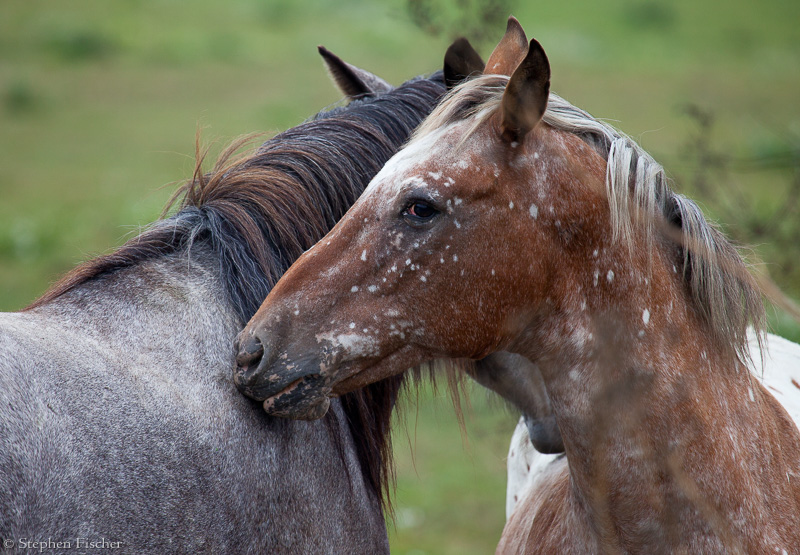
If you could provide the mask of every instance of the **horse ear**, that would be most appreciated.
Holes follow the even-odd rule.
[[[524,58],[528,48],[528,43],[526,35],[522,27],[516,18],[510,16],[507,23],[507,28],[505,34],[492,53],[485,67],[484,73],[491,74],[510,75],[519,65]]]
[[[318,50],[323,59],[333,81],[344,95],[351,99],[361,98],[389,91],[393,89],[391,85],[376,75],[345,62],[324,47],[320,45]]]
[[[527,55],[513,73],[503,94],[501,103],[502,117],[500,127],[503,139],[509,142],[520,141],[541,119],[546,109],[549,95],[550,83],[550,66],[542,46],[533,38],[530,43]]]
[[[483,60],[466,38],[458,38],[449,46],[445,54],[443,70],[447,90],[449,90],[470,77],[482,74],[484,66]]]

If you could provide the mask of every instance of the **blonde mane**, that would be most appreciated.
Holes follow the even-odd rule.
[[[682,259],[675,262],[681,267],[696,308],[707,322],[715,339],[722,345],[730,345],[739,360],[746,364],[750,362],[747,328],[754,326],[760,347],[765,337],[765,315],[760,289],[738,251],[711,222],[707,221],[699,207],[691,200],[671,190],[664,169],[633,140],[606,123],[598,120],[555,94],[550,93],[547,109],[542,121],[551,128],[575,134],[596,150],[607,162],[605,186],[610,208],[612,239],[632,246],[635,234],[643,234],[646,248],[653,253],[657,235],[679,244]],[[471,125],[460,141],[466,141],[472,133],[497,111],[509,77],[500,75],[483,75],[457,86],[421,125],[410,139],[411,143],[439,128],[470,119]]]

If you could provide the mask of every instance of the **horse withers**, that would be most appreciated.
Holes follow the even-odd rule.
[[[374,89],[375,82],[334,59],[334,66],[363,98],[274,137],[240,161],[225,156],[208,175],[199,170],[182,191],[177,214],[157,222],[116,251],[79,266],[24,312],[0,315],[0,539],[13,543],[46,539],[75,544],[75,538],[116,543],[124,552],[295,553],[366,553],[389,552],[382,507],[387,479],[389,418],[400,381],[393,379],[333,402],[328,416],[320,422],[298,423],[272,419],[230,383],[233,338],[292,261],[330,229],[446,91],[442,75],[412,80],[394,90]],[[381,399],[386,412],[373,411],[366,399]]]
[[[267,411],[282,416],[321,415],[332,398],[404,371],[409,364],[442,358],[480,358],[504,349],[524,356],[539,367],[564,444],[567,456],[538,475],[536,490],[510,516],[498,552],[593,553],[604,551],[717,553],[792,552],[800,543],[800,433],[787,412],[750,370],[749,328],[755,330],[759,351],[774,340],[760,331],[764,316],[759,290],[738,253],[690,200],[671,191],[661,167],[633,141],[549,92],[550,65],[541,46],[512,24],[488,62],[486,73],[461,85],[426,119],[407,146],[387,163],[343,220],[285,273],[238,339],[243,346],[259,341],[263,355],[250,377]]]

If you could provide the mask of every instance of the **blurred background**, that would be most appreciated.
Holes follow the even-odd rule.
[[[706,213],[739,243],[752,248],[752,258],[795,300],[800,297],[800,3],[792,0],[731,0],[723,5],[713,0],[629,0],[546,2],[502,0],[337,0],[242,0],[181,2],[177,0],[5,0],[0,7],[0,310],[19,310],[41,294],[59,275],[83,260],[114,248],[158,216],[176,183],[191,176],[196,128],[215,152],[236,136],[253,132],[273,133],[297,124],[341,97],[328,80],[315,48],[319,44],[395,84],[440,67],[446,46],[456,35],[468,36],[486,58],[502,34],[508,14],[516,15],[529,35],[540,40],[551,60],[553,91],[634,137],[666,167],[676,189],[698,200]],[[492,553],[504,523],[505,455],[516,416],[478,390],[473,391],[463,433],[446,396],[426,387],[406,401],[395,439],[398,481],[391,541],[395,553]],[[774,309],[769,319],[773,331],[800,342],[800,328]]]

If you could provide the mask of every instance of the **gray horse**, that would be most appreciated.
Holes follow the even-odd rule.
[[[286,268],[330,229],[446,90],[442,74],[411,81],[395,89],[323,51],[336,79],[352,95],[364,97],[279,135],[242,160],[226,155],[208,175],[199,171],[182,190],[176,215],[159,221],[115,252],[80,265],[25,311],[0,315],[0,537],[7,547],[31,549],[37,546],[78,553],[99,546],[120,548],[121,552],[298,553],[376,553],[389,551],[383,512],[389,460],[389,412],[372,411],[373,399],[395,400],[400,381],[385,382],[334,402],[325,421],[295,422],[267,417],[260,405],[243,397],[232,384],[233,340]]]

